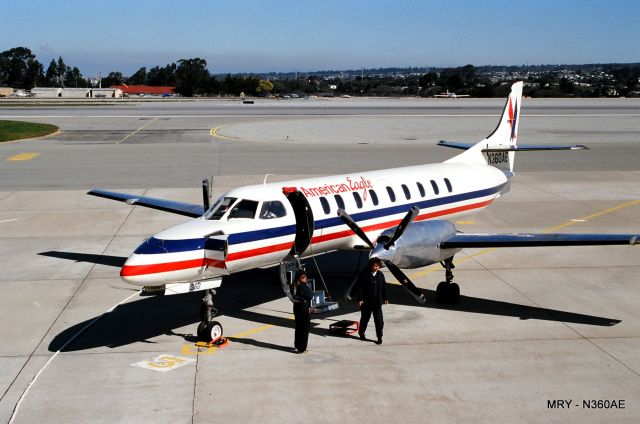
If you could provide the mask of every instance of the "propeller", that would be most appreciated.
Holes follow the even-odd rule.
[[[384,263],[392,274],[398,281],[405,288],[423,305],[426,301],[425,296],[413,283],[394,263],[389,260],[380,258]],[[383,246],[387,251],[404,232],[409,224],[413,221],[419,212],[419,208],[414,205],[408,212],[397,227],[393,235]],[[350,216],[342,209],[338,209],[338,215],[343,222],[370,247],[374,250],[374,245],[369,239],[366,234]]]
[[[400,283],[416,298],[416,300],[422,304],[426,304],[426,298],[424,295],[402,271],[394,264],[390,261],[387,260],[383,261],[389,270]]]
[[[385,250],[388,250],[395,242],[404,232],[406,228],[415,218],[419,214],[419,209],[417,206],[413,206],[408,212],[397,227],[392,236],[384,245]]]
[[[338,209],[338,215],[342,221],[372,249],[374,248],[374,245],[366,235],[364,232],[358,225],[347,213],[347,212],[342,209]]]
[[[210,205],[211,191],[211,187],[209,179],[204,179],[202,183],[203,206],[205,212],[209,209]]]

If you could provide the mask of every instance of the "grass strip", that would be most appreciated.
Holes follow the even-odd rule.
[[[44,136],[53,133],[58,130],[58,127],[54,125],[38,123],[4,120],[0,120],[0,142],[31,138]]]

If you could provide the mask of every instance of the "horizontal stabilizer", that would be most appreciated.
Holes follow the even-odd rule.
[[[563,146],[541,145],[525,145],[509,146],[505,145],[500,147],[496,146],[482,149],[481,152],[506,152],[511,151],[515,152],[534,151],[547,151],[570,150],[581,150],[588,149],[588,147],[584,145],[571,145]],[[437,143],[440,146],[466,150],[472,147],[474,143],[453,142],[451,141],[442,140]]]
[[[205,211],[202,205],[191,204],[182,202],[173,201],[150,197],[127,194],[97,189],[93,189],[86,194],[95,196],[124,202],[130,205],[135,205],[147,207],[163,211],[182,215],[195,218],[202,216]]]
[[[440,243],[440,249],[465,248],[524,247],[549,246],[578,246],[601,245],[634,245],[640,243],[640,234],[522,234],[465,234],[459,233]]]
[[[459,149],[466,150],[472,147],[475,143],[471,143],[453,142],[444,140],[440,140],[437,144],[441,146]]]

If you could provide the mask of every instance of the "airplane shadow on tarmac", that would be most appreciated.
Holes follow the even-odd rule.
[[[135,343],[155,343],[150,339],[165,334],[179,336],[188,341],[195,341],[194,334],[182,334],[173,331],[185,326],[197,324],[200,320],[201,292],[180,295],[143,297],[119,306],[89,327],[85,332],[66,347],[63,351],[80,351],[104,346],[114,348]],[[216,319],[224,325],[224,317],[231,317],[262,324],[291,328],[293,337],[294,321],[281,313],[291,314],[291,309],[278,312],[278,316],[247,309],[284,297],[276,267],[265,270],[252,270],[224,277],[222,285],[215,298],[215,304],[221,313]],[[523,320],[531,319],[600,326],[614,326],[621,320],[462,295],[457,305],[442,305],[435,303],[435,290],[421,289],[427,299],[426,305],[420,305],[403,287],[393,284],[387,284],[388,294],[391,303],[415,307],[457,311],[465,313],[485,314],[519,318]],[[342,297],[355,277],[353,263],[350,272],[344,270],[334,271],[329,265],[345,252],[321,256],[322,267],[329,292],[340,300],[340,308],[325,314],[312,316],[312,334],[323,336],[334,336],[325,328],[318,328],[317,319],[330,319],[338,321],[342,315],[357,312],[357,306],[352,302],[343,301]],[[119,267],[127,258],[121,257],[68,252],[48,251],[39,255]],[[68,328],[57,335],[49,345],[49,350],[54,352],[59,350],[94,318],[92,318]],[[290,347],[281,346],[247,338],[231,338],[236,342],[277,350],[291,351]],[[313,278],[315,266],[309,263],[307,268]]]

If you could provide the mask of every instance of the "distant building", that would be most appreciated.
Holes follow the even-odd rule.
[[[31,91],[32,96],[38,98],[120,98],[124,95],[121,90],[113,88],[67,88],[45,87],[34,87]]]
[[[130,96],[176,96],[175,87],[165,86],[132,85],[115,85],[110,87],[113,89],[118,89],[122,91],[125,95]]]

